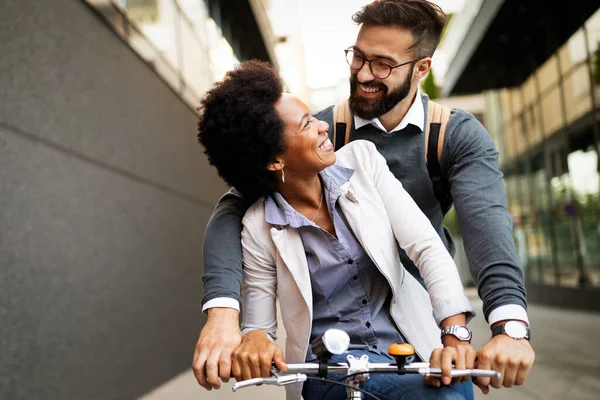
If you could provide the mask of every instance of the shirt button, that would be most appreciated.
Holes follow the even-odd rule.
[[[366,324],[365,324],[367,328],[370,328],[371,324],[370,322],[366,322]]]
[[[354,260],[353,259],[349,259],[348,262],[348,264],[353,264],[354,262]]]
[[[368,304],[368,300],[367,299],[363,299],[362,302],[363,305],[367,305]]]
[[[357,280],[358,278],[359,277],[355,275],[354,277],[353,275],[353,280]]]

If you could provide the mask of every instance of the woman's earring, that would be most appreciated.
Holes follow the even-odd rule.
[[[285,183],[285,177],[284,170],[283,168],[285,167],[282,167],[281,171],[282,177],[282,182]]]

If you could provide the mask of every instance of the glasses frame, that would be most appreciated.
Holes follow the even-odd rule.
[[[358,58],[362,59],[362,62],[359,68],[353,68],[350,61],[348,59],[348,53],[351,52],[353,53],[353,58],[356,57],[356,52],[352,48],[348,48],[344,50],[346,56],[346,60],[351,69],[355,71],[360,71],[363,67],[366,61],[368,64],[369,70],[373,76],[379,79],[385,79],[389,77],[394,69],[398,68],[405,65],[421,60],[423,58],[419,58],[396,65],[391,65],[387,62],[380,58],[367,59],[367,58],[358,54]],[[389,73],[384,77],[377,76],[374,72],[371,63],[374,61],[380,61],[389,67]]]

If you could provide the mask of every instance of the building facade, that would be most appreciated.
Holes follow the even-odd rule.
[[[600,180],[598,159],[600,123],[600,8],[591,5],[577,10],[568,9],[560,2],[522,2],[507,0],[494,2],[482,1],[478,13],[471,11],[470,32],[461,40],[465,47],[455,46],[454,60],[448,69],[444,95],[481,92],[485,100],[483,120],[500,153],[500,166],[505,175],[508,207],[514,218],[514,237],[532,300],[556,302],[583,308],[599,308],[597,298],[600,281]],[[456,34],[449,33],[448,37],[458,40]]]

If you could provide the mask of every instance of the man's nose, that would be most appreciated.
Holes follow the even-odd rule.
[[[370,66],[369,62],[365,61],[363,65],[359,71],[358,70],[357,78],[359,82],[368,82],[374,80],[375,78],[371,71],[370,70]]]

